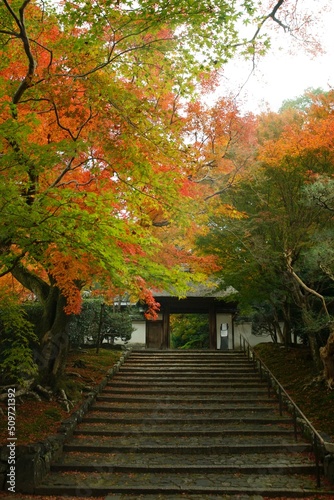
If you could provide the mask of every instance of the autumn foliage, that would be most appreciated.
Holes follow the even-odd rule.
[[[222,98],[211,108],[203,104],[203,96],[217,87],[220,67],[237,52],[255,55],[264,51],[270,40],[265,26],[272,23],[280,29],[279,12],[283,2],[268,5],[267,13],[261,2],[226,3],[203,0],[190,4],[187,0],[123,2],[45,2],[6,0],[0,3],[0,208],[3,222],[0,237],[0,277],[4,285],[9,275],[43,305],[44,312],[39,325],[41,348],[38,363],[47,376],[55,377],[62,369],[67,350],[66,315],[80,312],[81,291],[99,292],[108,299],[126,290],[133,298],[146,302],[148,316],[155,317],[158,309],[151,292],[156,288],[167,288],[181,296],[185,294],[190,281],[202,281],[214,270],[218,270],[215,256],[196,256],[193,236],[198,232],[205,233],[211,215],[218,212],[239,219],[240,213],[231,202],[218,203],[219,195],[234,184],[247,167],[256,141],[254,116],[242,117],[233,101]],[[238,32],[238,23],[255,24],[254,32],[247,40]]]
[[[0,6],[0,107],[1,111],[0,130],[1,213],[2,217],[0,273],[2,286],[6,285],[9,275],[43,305],[44,311],[39,327],[41,343],[40,366],[48,374],[54,376],[61,370],[67,349],[66,314],[80,312],[81,290],[99,291],[108,297],[125,290],[148,305],[147,315],[155,317],[158,308],[151,291],[153,287],[171,288],[183,295],[190,277],[183,272],[190,258],[194,279],[202,279],[205,271],[195,274],[199,268],[186,229],[193,206],[202,189],[192,179],[194,168],[187,145],[189,139],[188,100],[196,94],[197,83],[202,90],[214,88],[215,80],[209,69],[213,59],[217,68],[237,50],[238,34],[234,26],[237,17],[250,18],[255,16],[255,10],[244,8],[236,15],[235,7],[216,2],[214,7],[203,0],[189,9],[188,2],[179,1],[166,4],[148,1],[136,3],[136,7],[130,2],[112,4],[106,1],[81,3],[71,2],[41,3],[30,0],[22,2],[4,0]],[[177,238],[186,244],[174,245],[175,226],[179,228]],[[210,268],[209,258],[205,273]]]
[[[269,333],[274,339],[287,345],[298,339],[309,344],[314,362],[320,371],[325,363],[325,376],[331,386],[334,361],[329,333],[332,329],[333,268],[333,216],[334,202],[333,135],[334,131],[333,110],[334,92],[307,92],[299,107],[300,100],[291,101],[278,113],[265,113],[253,119],[253,145],[247,158],[247,163],[234,179],[234,184],[219,193],[221,209],[212,214],[209,231],[198,237],[199,244],[207,253],[216,255],[222,269],[219,273],[226,283],[233,286],[237,291],[240,307],[245,314],[253,315],[257,323],[257,333]],[[240,151],[235,156],[240,162]],[[230,213],[225,209],[230,206]]]

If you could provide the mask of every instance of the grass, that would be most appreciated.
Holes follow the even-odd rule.
[[[274,375],[307,418],[318,431],[323,434],[326,439],[334,441],[334,421],[333,417],[334,397],[334,392],[327,387],[324,381],[318,382],[316,378],[318,374],[315,370],[312,361],[309,349],[304,346],[286,348],[282,346],[269,343],[263,343],[255,347],[256,352]]]
[[[74,351],[69,353],[65,374],[59,382],[58,389],[64,389],[72,404],[71,412],[77,409],[85,398],[85,392],[90,388],[95,386],[101,382],[110,368],[115,364],[121,355],[120,351],[115,351],[107,349],[101,349],[97,355],[94,348],[80,351]],[[59,397],[55,397],[50,401],[47,400],[37,401],[33,398],[16,401],[16,430],[17,444],[27,444],[43,440],[48,436],[56,433],[60,425],[62,420],[68,418],[69,414],[66,410],[63,403]],[[8,435],[6,418],[0,418],[0,444],[6,444]],[[7,410],[6,405],[2,403],[2,408],[5,415]]]

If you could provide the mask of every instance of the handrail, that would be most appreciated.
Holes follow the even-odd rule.
[[[240,347],[247,356],[249,361],[252,359],[250,353],[252,353],[253,360],[259,362],[260,377],[263,378],[263,368],[267,373],[268,377],[268,392],[270,392],[269,382],[274,382],[278,389],[279,407],[280,415],[282,415],[283,403],[283,394],[286,400],[285,403],[288,407],[288,410],[292,410],[294,426],[295,438],[297,437],[298,418],[304,422],[304,428],[306,426],[311,432],[315,457],[316,473],[317,487],[321,487],[320,472],[320,449],[322,446],[322,453],[324,456],[324,449],[329,453],[333,453],[334,448],[333,443],[327,442],[323,438],[308,419],[303,413],[298,406],[291,398],[284,388],[266,365],[258,354],[254,350],[248,341],[240,333]]]

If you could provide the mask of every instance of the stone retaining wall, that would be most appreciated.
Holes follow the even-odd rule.
[[[71,437],[76,426],[83,418],[94,402],[97,396],[104,388],[108,382],[119,369],[131,351],[126,351],[122,355],[117,363],[108,371],[104,380],[96,387],[91,392],[87,397],[79,409],[72,413],[69,418],[63,421],[56,435],[52,435],[43,441],[34,443],[27,445],[15,445],[15,492],[33,493],[35,488],[50,470],[51,463],[59,458],[62,454],[64,442]],[[7,490],[10,478],[9,451],[7,444],[0,447],[0,491]]]

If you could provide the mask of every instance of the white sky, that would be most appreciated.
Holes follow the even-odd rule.
[[[251,62],[233,61],[226,67],[222,84],[222,93],[226,95],[226,91],[230,89],[233,95],[237,94],[240,89],[239,99],[242,103],[242,107],[245,111],[260,112],[269,108],[273,111],[277,111],[285,99],[292,99],[303,94],[306,89],[322,87],[325,91],[334,86],[334,6],[327,12],[321,13],[320,7],[327,4],[331,5],[331,0],[301,0],[300,5],[304,4],[308,5],[310,10],[315,13],[315,18],[319,21],[318,28],[315,27],[315,31],[319,30],[319,39],[326,53],[313,58],[300,48],[292,55],[287,52],[290,41],[290,35],[282,33],[279,45],[285,45],[286,49],[273,48],[269,54],[261,59],[256,69],[247,82],[252,66]]]

